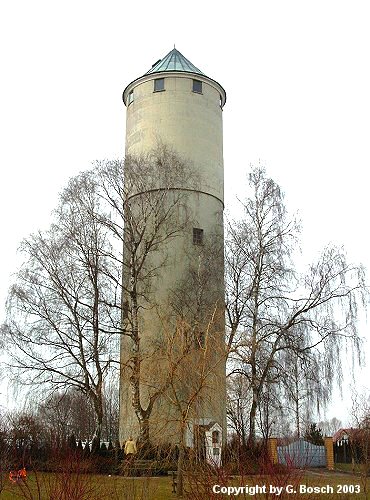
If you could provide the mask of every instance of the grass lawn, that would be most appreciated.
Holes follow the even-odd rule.
[[[297,495],[296,498],[317,499],[324,499],[328,500],[333,499],[354,499],[361,500],[370,498],[370,495],[367,495],[367,490],[370,490],[370,482],[366,479],[350,473],[344,473],[337,471],[328,471],[324,469],[313,470],[305,472],[303,476],[298,480],[298,485],[305,485],[319,488],[323,488],[323,492],[315,494],[305,494]],[[325,490],[329,491],[329,486],[333,487],[334,493],[325,492]]]
[[[25,483],[12,484],[6,477],[3,483],[3,489],[0,494],[1,500],[5,500],[26,498],[30,500],[73,500],[77,498],[81,500],[160,500],[173,500],[171,479],[167,477],[131,478],[118,476],[96,475],[71,475],[40,473],[30,473]]]
[[[357,474],[364,474],[370,476],[370,464],[362,464],[356,463],[352,465],[351,463],[338,463],[336,464],[335,465],[335,469],[339,471],[343,471],[352,473],[353,472]]]
[[[245,499],[253,498],[264,499],[303,499],[308,500],[355,499],[362,500],[368,498],[365,493],[365,483],[363,478],[347,473],[330,472],[323,469],[308,471],[295,471],[285,475],[236,477],[219,486],[233,487],[238,486],[248,486],[249,490],[244,493],[227,495],[212,493],[212,486],[221,482],[215,478],[206,479],[200,475],[190,484],[187,480],[186,489],[195,492],[190,494],[189,500],[221,500],[234,498]],[[3,489],[0,495],[1,500],[26,498],[30,500],[95,500],[173,500],[171,479],[167,477],[143,478],[129,478],[117,476],[89,475],[58,475],[43,473],[29,474],[26,483],[11,484],[6,477],[3,482]],[[309,487],[324,488],[322,492],[317,492],[307,489],[300,495],[299,490],[305,485]],[[269,493],[271,488],[283,487],[281,494]],[[266,493],[257,490],[253,493],[252,487],[265,487]],[[291,490],[295,490],[297,494],[286,490],[287,485],[291,485]],[[334,493],[331,493],[329,486],[333,487]],[[367,486],[370,490],[370,479]]]

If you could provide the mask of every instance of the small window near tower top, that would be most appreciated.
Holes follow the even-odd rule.
[[[203,243],[203,237],[204,233],[203,229],[197,228],[193,228],[193,244],[196,245],[202,245]]]
[[[164,85],[164,78],[159,78],[161,79],[155,79],[154,82],[154,92],[164,91],[165,90]]]
[[[193,80],[193,92],[198,93],[202,93],[202,82],[198,80]]]
[[[128,105],[132,103],[134,99],[134,92],[135,91],[131,90],[128,95]]]

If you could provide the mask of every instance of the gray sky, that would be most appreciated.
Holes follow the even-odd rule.
[[[360,261],[370,270],[368,218],[370,89],[369,58],[370,34],[366,1],[317,0],[303,1],[270,0],[235,2],[151,2],[144,0],[138,4],[110,0],[20,1],[2,3],[0,9],[1,76],[0,83],[1,178],[0,187],[1,220],[0,303],[4,303],[13,272],[17,266],[16,251],[20,241],[31,232],[48,226],[58,193],[70,177],[88,168],[93,160],[123,156],[125,129],[125,110],[121,97],[124,87],[172,49],[174,44],[196,66],[227,89],[227,101],[224,111],[224,149],[226,202],[239,193],[250,164],[264,163],[270,175],[285,189],[288,208],[299,212],[303,220],[303,258],[310,261],[327,242],[344,243],[351,261]],[[345,411],[338,413],[338,401],[329,415],[345,419]],[[366,384],[367,372],[360,372],[358,383]],[[361,324],[361,336],[367,336],[368,325]],[[349,401],[342,401],[341,409],[351,405]],[[5,316],[0,307],[0,321]]]

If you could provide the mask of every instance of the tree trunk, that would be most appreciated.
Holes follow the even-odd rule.
[[[299,403],[300,399],[299,394],[299,374],[298,372],[297,359],[294,366],[294,398],[296,418],[296,427],[298,440],[301,436],[301,431],[300,412]]]
[[[252,399],[252,403],[250,411],[249,420],[249,430],[248,445],[253,451],[255,447],[256,433],[256,417],[259,395],[257,376],[257,362],[256,357],[257,347],[256,320],[254,326],[253,324],[252,337],[251,367],[251,377]],[[257,304],[256,307],[256,312],[258,309]]]
[[[92,398],[95,412],[96,420],[95,428],[94,437],[99,444],[100,447],[100,445],[102,433],[103,419],[104,414],[103,405],[103,396],[97,389],[97,393],[94,394]]]
[[[246,431],[245,420],[244,422],[243,412],[240,408],[240,400],[238,400],[238,415],[240,427],[240,431],[242,443],[243,452],[245,450],[247,446]]]
[[[148,447],[150,443],[149,424],[149,418],[145,417],[140,419],[139,418],[139,422],[140,428],[138,441],[139,441],[141,447],[143,447],[145,451]]]
[[[140,385],[141,379],[141,350],[139,330],[139,324],[138,313],[139,307],[137,297],[135,266],[135,255],[131,254],[131,275],[130,279],[131,285],[130,295],[131,305],[131,315],[132,329],[131,338],[133,343],[132,350],[133,354],[132,365],[132,373],[130,378],[132,394],[132,406],[138,419],[140,428],[139,436],[138,440],[142,449],[147,450],[150,444],[149,439],[149,419],[150,411],[147,412],[143,409],[141,401],[141,389]]]
[[[298,396],[295,403],[296,418],[296,422],[297,434],[298,440],[301,436],[300,421],[299,409],[299,405]]]
[[[181,425],[181,436],[179,446],[179,453],[177,467],[177,497],[182,499],[183,495],[183,480],[184,476],[183,472],[185,452],[185,443],[184,434],[185,425]]]
[[[256,415],[257,411],[258,395],[257,391],[254,387],[253,390],[253,399],[250,412],[249,419],[249,428],[248,447],[253,450],[255,448],[256,440]]]

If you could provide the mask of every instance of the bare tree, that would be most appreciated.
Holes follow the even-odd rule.
[[[64,392],[58,391],[52,392],[45,400],[40,402],[34,401],[33,404],[37,416],[52,448],[56,450],[61,449],[65,446],[69,438],[73,435],[77,440],[90,441],[94,438],[95,424],[95,413],[90,400],[81,392],[75,389],[70,389]]]
[[[114,251],[108,230],[101,220],[107,217],[102,207],[94,172],[86,172],[70,180],[68,186],[62,193],[59,205],[54,214],[54,222],[48,231],[37,233],[24,240],[20,248],[26,259],[9,294],[7,324],[1,328],[6,336],[6,347],[11,357],[17,380],[24,384],[39,385],[45,393],[45,388],[61,390],[72,388],[79,390],[91,400],[96,416],[96,437],[100,440],[104,408],[104,381],[111,367],[111,358],[117,356],[117,339],[116,332],[120,322],[119,308],[113,309],[117,298],[117,284],[120,280],[120,267],[112,257]]]
[[[259,399],[256,417],[256,426],[265,443],[273,435],[281,435],[285,436],[291,434],[287,411],[287,407],[281,387],[283,380],[279,379],[280,385],[275,378],[266,380]],[[248,380],[245,375],[236,372],[229,375],[228,380],[228,402],[227,411],[229,426],[234,429],[238,439],[238,443],[244,453],[248,447],[249,425],[249,417],[252,400],[252,396]]]
[[[325,371],[325,361],[320,351],[305,351],[303,354],[298,350],[285,350],[279,357],[281,372],[280,382],[285,403],[285,410],[294,415],[294,421],[295,433],[298,438],[302,436],[302,432],[311,420],[310,413],[315,409],[319,414],[320,410],[325,410],[331,391],[333,381],[333,377],[328,377]]]
[[[175,427],[175,440],[179,445],[178,465],[177,469],[178,479],[177,496],[183,496],[183,479],[186,466],[186,448],[194,448],[194,456],[197,461],[206,459],[203,428],[207,421],[215,421],[226,429],[225,422],[226,389],[225,384],[225,374],[226,352],[224,340],[224,311],[223,284],[223,242],[219,233],[208,234],[208,239],[195,250],[191,248],[186,256],[187,268],[182,279],[172,288],[170,298],[171,310],[177,317],[176,328],[168,328],[166,332],[163,365],[167,375],[168,385],[164,397],[170,404],[172,411],[167,426]],[[226,442],[225,434],[222,442]]]
[[[285,436],[290,435],[290,429],[289,422],[283,400],[280,392],[275,382],[271,382],[267,380],[261,395],[258,407],[258,416],[256,425],[258,426],[265,445],[267,446],[267,441],[269,437],[278,435],[281,436]]]
[[[82,392],[75,389],[70,389],[65,391],[54,391],[43,401],[36,400],[32,401],[32,405],[44,429],[44,432],[48,434],[51,445],[57,448],[64,446],[70,436],[74,435],[78,440],[91,442],[94,436],[95,426],[95,412],[90,400]],[[112,380],[116,385],[105,383],[104,396],[104,416],[102,424],[102,440],[115,442],[118,438],[118,387],[117,380]]]
[[[352,462],[352,472],[355,472],[356,465],[361,476],[361,480],[366,497],[367,499],[369,495],[369,489],[368,480],[370,469],[370,399],[368,391],[366,391],[361,394],[354,391],[352,398],[352,419],[354,426],[348,433]]]
[[[8,426],[8,437],[11,449],[10,454],[15,462],[23,465],[28,462],[31,458],[36,458],[38,453],[37,453],[44,439],[43,430],[36,416],[31,411],[14,411],[7,414]]]
[[[167,292],[161,285],[161,272],[164,267],[172,265],[169,244],[175,239],[180,239],[189,224],[189,215],[186,201],[189,195],[189,187],[196,186],[196,177],[190,165],[181,159],[167,147],[161,145],[150,153],[140,157],[128,156],[123,165],[113,162],[104,162],[99,165],[99,173],[103,196],[113,213],[108,224],[115,237],[121,240],[123,251],[121,358],[121,408],[127,408],[127,414],[132,407],[139,424],[139,442],[150,443],[149,423],[155,403],[169,385],[169,378],[164,373],[158,362],[153,363],[153,359],[160,359],[163,346],[161,340],[163,324],[167,324],[169,314],[175,317],[173,311],[161,309]]]
[[[118,441],[119,437],[119,385],[118,376],[119,372],[115,372],[105,381],[104,398],[104,415],[102,431],[102,436],[103,440],[114,443]]]
[[[248,410],[250,406],[250,399],[249,386],[245,377],[240,374],[235,374],[234,376],[229,377],[227,389],[227,416],[230,427],[235,431],[239,441],[239,445],[246,449],[247,444],[248,428],[249,424],[248,417]]]
[[[214,342],[214,336],[218,334],[217,303],[210,315],[210,320],[203,333],[202,342],[199,342],[197,323],[190,325],[181,320],[178,321],[176,331],[168,332],[164,363],[169,383],[164,397],[169,401],[173,410],[172,421],[167,423],[171,425],[176,424],[177,441],[179,449],[177,473],[178,481],[177,496],[182,498],[186,451],[187,447],[195,447],[195,455],[199,454],[200,450],[196,446],[197,436],[195,435],[200,427],[199,423],[204,421],[206,407],[210,412],[211,406],[220,404],[215,397],[219,387],[214,383],[220,371],[220,366],[224,368],[225,360],[225,352],[216,352],[218,344]]]
[[[122,376],[129,384],[125,386],[140,427],[140,440],[149,443],[149,419],[154,405],[169,383],[162,373],[156,373],[151,360],[158,350],[159,325],[153,323],[151,332],[147,325],[144,332],[142,317],[146,310],[159,317],[158,285],[162,268],[168,264],[171,257],[167,251],[169,242],[181,236],[188,224],[189,218],[186,200],[190,189],[197,179],[191,167],[166,147],[161,147],[142,157],[127,157],[124,162],[118,161],[97,162],[94,169],[71,180],[61,197],[60,203],[55,213],[55,221],[49,231],[30,236],[22,245],[27,261],[19,272],[8,299],[8,322],[2,329],[7,338],[6,343],[13,360],[13,366],[26,382],[32,384],[40,383],[61,389],[75,387],[89,397],[95,410],[97,422],[96,434],[100,438],[104,413],[104,383],[113,363],[119,363],[116,355],[118,340],[122,340],[120,365]]]
[[[249,414],[249,445],[254,446],[256,435],[256,414],[265,385],[279,378],[280,372],[281,353],[292,352],[301,360],[318,356],[323,364],[323,375],[331,380],[340,377],[341,348],[347,341],[359,355],[360,340],[356,331],[357,304],[363,299],[365,291],[363,267],[348,264],[344,252],[336,247],[327,247],[316,263],[312,264],[306,274],[301,275],[293,268],[294,251],[298,243],[299,225],[296,220],[288,218],[279,186],[267,177],[263,169],[259,168],[252,171],[249,178],[252,195],[243,204],[244,218],[229,227],[226,256],[227,302],[227,314],[229,326],[229,359],[232,373],[242,375],[247,378],[252,398]]]
[[[332,436],[339,430],[343,427],[342,421],[335,417],[333,417],[329,420],[327,420],[319,421],[317,425],[322,429],[325,436]]]

